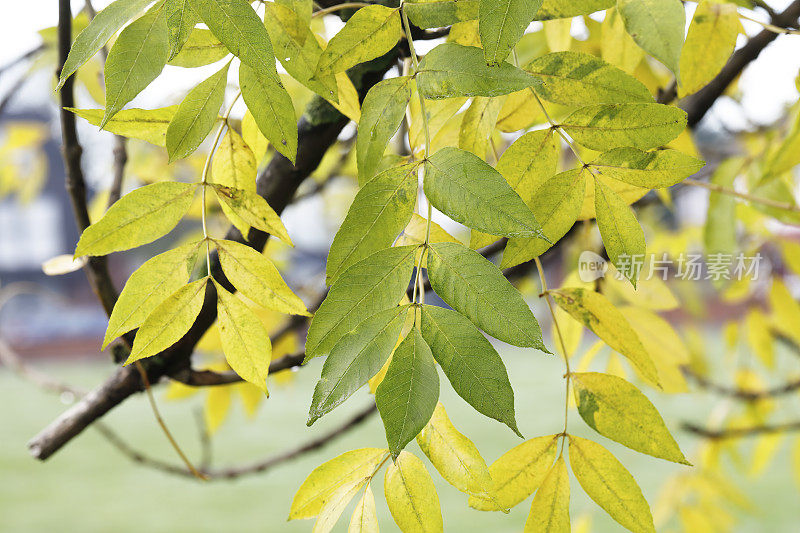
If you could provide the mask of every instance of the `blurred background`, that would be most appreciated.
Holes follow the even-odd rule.
[[[31,0],[8,7],[0,21],[0,302],[0,341],[23,365],[25,377],[7,363],[0,365],[0,531],[308,531],[310,522],[285,522],[292,496],[308,473],[320,463],[351,448],[383,445],[383,429],[377,416],[321,449],[249,477],[201,483],[140,464],[93,428],[43,464],[27,454],[25,442],[75,401],[77,392],[94,387],[114,371],[109,354],[98,349],[108,321],[82,271],[63,267],[79,236],[65,189],[57,105],[54,92],[56,2]],[[671,395],[646,390],[692,462],[705,454],[718,454],[720,478],[698,478],[682,467],[642,455],[604,441],[639,481],[656,517],[666,528],[703,531],[703,511],[725,530],[749,532],[795,532],[800,516],[800,445],[791,433],[747,440],[724,451],[680,427],[686,422],[706,425],[741,408],[734,400],[693,384],[689,393]],[[219,466],[250,463],[297,446],[331,429],[371,401],[364,390],[312,429],[305,426],[307,408],[322,363],[315,361],[300,372],[287,371],[273,377],[269,401],[257,401],[241,384],[199,392],[173,384],[156,389],[157,398],[168,423],[191,459]],[[715,371],[718,380],[768,387],[798,374],[800,358],[793,348],[775,340],[773,368],[742,377],[743,366],[752,374],[753,345],[737,332],[751,302],[708,282],[666,285],[681,304],[663,315],[684,334],[687,353]],[[752,133],[789,121],[796,111],[800,35],[779,36],[744,72],[733,90],[717,101],[693,136],[694,146],[709,162],[733,154]],[[287,282],[308,301],[323,288],[326,252],[357,188],[348,156],[354,132],[351,124],[343,133],[337,150],[297,195],[304,197],[287,208],[282,217],[297,247],[291,253],[274,242],[268,252],[280,265]],[[554,358],[498,344],[515,390],[520,429],[526,437],[555,433],[563,416],[562,362]],[[178,461],[155,422],[145,397],[139,394],[103,420],[131,448],[172,464]],[[514,508],[509,516],[468,509],[466,497],[435,476],[448,531],[519,531],[528,512],[527,503]],[[671,232],[647,251],[667,249],[681,239],[697,239],[705,223],[708,192],[695,187],[675,191],[668,217],[654,206],[642,221],[653,225],[669,219]],[[78,120],[93,214],[102,215],[113,173],[115,136]],[[456,426],[473,440],[489,463],[520,441],[513,435],[487,422],[444,386],[442,400]],[[168,167],[165,150],[135,140],[128,144],[126,190],[140,184],[198,172],[202,156]],[[171,66],[133,102],[132,107],[153,108],[176,104],[188,90],[217,67],[187,70]],[[198,217],[191,217],[166,238],[144,247],[110,256],[110,268],[118,288],[143,261],[199,230]],[[573,484],[572,516],[582,531],[615,531],[620,529]],[[80,108],[102,107],[101,62],[96,60],[80,71],[77,95]],[[615,354],[597,349],[588,331],[579,341],[586,366],[633,375]],[[577,268],[578,243],[547,265],[556,287]],[[521,278],[520,286],[549,337],[550,327],[533,273]],[[800,398],[796,392],[767,407],[774,418],[798,419]],[[768,226],[788,246],[800,246],[800,230],[790,220]],[[800,274],[790,268],[779,273],[795,300],[800,294]],[[585,41],[596,19],[573,19],[572,37]],[[763,264],[767,278],[789,256],[781,248]],[[200,344],[210,367],[218,363],[213,337]],[[303,343],[302,335],[289,337],[276,351],[290,354]],[[299,113],[308,97],[289,83]],[[379,505],[379,516],[386,531],[395,530],[387,511]],[[463,228],[441,221],[455,237],[469,239]],[[758,25],[743,20],[748,35],[762,30]],[[340,22],[329,16],[324,23],[334,32]],[[74,1],[73,13],[84,10],[84,1]],[[770,4],[778,11],[790,2],[779,0]],[[108,1],[97,0],[93,8],[100,10]],[[691,488],[692,502],[682,499]],[[347,529],[345,517],[336,530]],[[88,19],[76,19],[76,30]],[[436,43],[423,43],[421,53]],[[687,21],[695,4],[687,5]]]

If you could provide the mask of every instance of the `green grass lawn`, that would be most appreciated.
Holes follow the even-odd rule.
[[[316,452],[267,472],[232,481],[200,482],[168,475],[129,462],[91,428],[44,464],[29,458],[24,443],[67,407],[59,400],[0,368],[0,532],[55,532],[130,532],[311,531],[311,521],[286,522],[293,493],[315,465],[352,448],[386,445],[378,416],[345,437]],[[307,409],[321,363],[316,362],[300,372],[291,385],[273,387],[271,399],[263,403],[255,422],[246,421],[239,404],[213,440],[215,466],[249,462],[301,443],[340,421],[369,400],[364,390],[310,429],[305,426]],[[562,363],[534,351],[507,351],[505,358],[515,390],[519,425],[526,438],[560,432],[563,413]],[[800,511],[798,489],[793,485],[786,445],[763,476],[753,479],[738,477],[737,482],[756,503],[755,515],[738,514],[734,531],[797,532]],[[520,504],[507,515],[475,511],[466,506],[467,497],[445,483],[428,464],[439,489],[446,531],[519,532],[523,527],[531,500]],[[480,416],[455,395],[443,378],[442,399],[455,425],[474,440],[489,463],[521,440],[500,424]],[[170,461],[176,459],[152,417],[144,397],[136,397],[114,411],[105,420],[133,445]],[[596,439],[611,449],[635,476],[652,506],[664,479],[684,467],[635,453],[596,435]],[[195,458],[199,451],[194,412],[203,402],[199,397],[170,403],[159,394],[164,416],[189,455]],[[668,397],[645,390],[673,429],[684,416],[703,421],[712,405],[708,398],[694,396]],[[90,387],[112,371],[109,364],[77,363],[69,365],[48,365],[46,370],[76,385]],[[573,477],[571,516],[592,515],[592,531],[618,531],[622,529],[588,500]],[[382,474],[373,483],[383,531],[397,531],[382,499]],[[576,435],[592,436],[573,410],[569,426]],[[677,438],[690,460],[694,445],[691,438],[674,430]],[[352,504],[334,531],[346,531]],[[422,456],[415,442],[409,449]]]

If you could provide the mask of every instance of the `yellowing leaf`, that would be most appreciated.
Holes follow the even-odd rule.
[[[125,364],[129,364],[135,361],[157,354],[173,345],[190,329],[199,313],[203,304],[208,278],[203,278],[182,287],[166,299],[152,311],[142,324],[137,333],[129,356]]]
[[[367,483],[369,478],[366,478],[354,483],[344,485],[335,490],[329,499],[322,508],[312,530],[312,533],[328,533],[335,525],[344,509],[363,485]]]
[[[168,63],[170,65],[186,68],[193,68],[207,65],[218,61],[230,53],[226,46],[218,39],[214,35],[210,30],[199,28],[194,28],[179,53],[170,59]]]
[[[772,336],[770,332],[770,325],[765,315],[758,308],[752,308],[748,313],[745,320],[745,326],[747,334],[747,340],[753,352],[767,368],[774,369],[775,360]]]
[[[643,58],[644,53],[625,30],[624,22],[617,9],[607,9],[602,25],[601,50],[602,59],[607,62],[616,66],[631,75]]]
[[[159,182],[139,188],[125,195],[112,206],[101,219],[84,230],[76,247],[75,255],[103,256],[113,252],[133,248],[150,242],[164,235],[173,229],[190,207],[197,185],[175,182]]]
[[[215,184],[210,184],[220,202],[226,204],[232,212],[253,227],[277,237],[288,245],[293,246],[292,242],[279,216],[269,205],[266,200],[254,192],[240,189],[236,189]]]
[[[618,0],[617,8],[624,21],[626,29],[641,48],[660,61],[674,72],[678,73],[678,65],[684,38],[685,24],[685,14],[683,4],[678,0]]]
[[[785,284],[778,279],[773,279],[771,288],[769,294],[769,301],[775,326],[784,335],[792,339],[795,343],[800,344],[800,333],[796,327],[800,322],[800,303],[797,302],[789,291]]]
[[[246,145],[242,137],[234,130],[228,129],[219,144],[212,160],[211,173],[213,182],[230,188],[244,190],[255,193],[257,168],[255,157],[250,147]]]
[[[474,20],[478,18],[479,0],[408,0],[402,5],[411,23],[420,28],[424,29],[448,26],[463,21]]]
[[[689,27],[680,57],[680,96],[695,93],[711,81],[721,70],[734,50],[738,34],[744,32],[737,12],[736,5],[709,1],[704,1],[699,3]]]
[[[492,480],[487,466],[473,442],[455,428],[448,417],[443,405],[439,402],[431,419],[417,437],[417,442],[421,449],[445,480],[461,491],[471,495],[483,496],[491,498]]]
[[[230,411],[231,401],[231,392],[230,387],[219,386],[221,387],[211,387],[208,392],[204,406],[204,422],[209,435],[213,435],[227,418]]]
[[[645,242],[644,233],[633,211],[622,198],[600,181],[595,180],[595,211],[598,228],[609,257],[613,263],[631,282],[635,288],[645,254]]]
[[[169,296],[187,283],[196,259],[196,253],[200,243],[194,242],[179,247],[156,256],[146,262],[130,276],[113,309],[102,345],[103,349],[115,338],[141,325],[150,313]]]
[[[263,161],[268,149],[268,141],[258,128],[252,113],[248,110],[245,114],[242,120],[242,138],[252,152],[255,158],[256,166]],[[213,175],[213,166],[212,173]]]
[[[584,491],[615,520],[623,526],[633,532],[655,532],[652,516],[649,507],[633,477],[617,459],[601,445],[585,439],[569,435],[569,456],[571,469]]]
[[[374,475],[375,470],[388,458],[388,450],[373,448],[363,448],[344,453],[324,463],[315,469],[305,480],[295,495],[290,509],[289,520],[312,518],[318,515],[323,507],[340,487],[352,483],[356,483],[365,478]]]
[[[178,105],[150,110],[136,109],[121,110],[103,126],[106,131],[129,138],[140,139],[161,147],[166,146],[166,132],[169,124],[174,116]],[[100,109],[84,109],[66,108],[95,126],[99,126],[103,118],[104,110]]]
[[[479,510],[490,511],[499,510],[498,502],[502,509],[513,507],[527,498],[539,488],[556,456],[558,441],[558,435],[552,435],[530,439],[513,448],[500,457],[490,466],[489,470],[493,483],[492,498],[471,496],[469,500],[469,506]]]
[[[570,533],[569,503],[570,493],[568,472],[563,456],[560,456],[552,467],[534,496],[524,531],[528,533]]]
[[[309,316],[307,309],[301,299],[293,293],[282,278],[278,270],[267,257],[250,247],[233,241],[223,240],[215,240],[219,255],[222,268],[225,275],[237,289],[253,301],[266,308],[273,309],[282,313]]]
[[[403,532],[415,532],[434,533],[443,531],[443,524],[439,501],[435,486],[423,464],[417,457],[410,453],[402,452],[395,462],[388,466],[384,480],[384,491],[388,507],[396,524]]]
[[[617,148],[602,154],[588,165],[591,169],[595,169],[604,175],[639,187],[650,188],[669,187],[696,173],[704,166],[704,162],[675,150],[667,149],[648,152],[629,147],[624,148]]]
[[[348,530],[348,533],[379,533],[374,496],[369,484],[367,484],[363,495],[356,506],[352,515]]]
[[[476,97],[465,113],[459,133],[458,147],[474,154],[485,160],[488,147],[489,138],[494,128],[500,110],[504,101],[502,97],[492,98]]]
[[[559,306],[570,314],[573,318],[582,323],[615,350],[623,355],[636,365],[640,372],[649,380],[658,383],[657,371],[650,356],[645,350],[635,331],[631,327],[616,307],[604,296],[596,292],[580,288],[566,288],[552,291],[553,298]]]
[[[671,461],[685,464],[689,464],[666,427],[662,418],[650,401],[634,386],[622,378],[602,373],[572,373],[572,382],[579,413],[586,423],[601,434],[634,450]]]
[[[257,316],[236,296],[230,293],[215,281],[217,293],[218,324],[223,350],[229,365],[243,379],[259,387],[263,392],[267,393],[266,381],[269,371],[269,364],[271,360],[271,345],[269,336]]]

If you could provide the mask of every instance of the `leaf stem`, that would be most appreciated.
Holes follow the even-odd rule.
[[[544,297],[551,315],[553,322],[559,341],[565,365],[565,396],[564,419],[564,426],[562,434],[561,451],[563,453],[564,441],[567,435],[569,403],[569,389],[571,372],[569,361],[569,355],[567,352],[565,342],[557,320],[554,308],[551,299],[550,291],[547,284],[542,264],[537,256],[534,259],[540,279],[542,288],[542,297]]]
[[[313,13],[311,17],[317,17],[322,16],[341,10],[351,8],[357,8],[366,7],[372,4],[361,2],[346,2],[341,4],[340,4],[321,9]]]
[[[764,22],[741,13],[738,13],[739,18],[755,23],[759,25],[765,29],[774,33],[781,34],[789,34],[800,35],[800,30],[793,29],[780,27],[773,24]]]

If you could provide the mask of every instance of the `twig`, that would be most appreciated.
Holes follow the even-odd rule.
[[[761,390],[750,390],[723,386],[713,382],[701,375],[695,372],[689,366],[683,366],[681,369],[684,375],[692,379],[702,388],[718,394],[735,398],[747,401],[752,401],[781,396],[792,393],[800,389],[800,379],[794,380],[773,388]]]
[[[704,438],[716,440],[740,438],[760,435],[763,434],[780,433],[800,431],[800,421],[794,421],[780,424],[770,425],[762,425],[747,427],[713,430],[691,423],[685,422],[682,426],[684,430]]]
[[[704,188],[713,191],[742,199],[752,203],[756,203],[771,207],[778,209],[800,213],[800,207],[796,205],[792,204],[754,196],[746,193],[742,193],[732,189],[717,184],[700,181],[691,178],[687,178],[680,183],[682,184]]]

